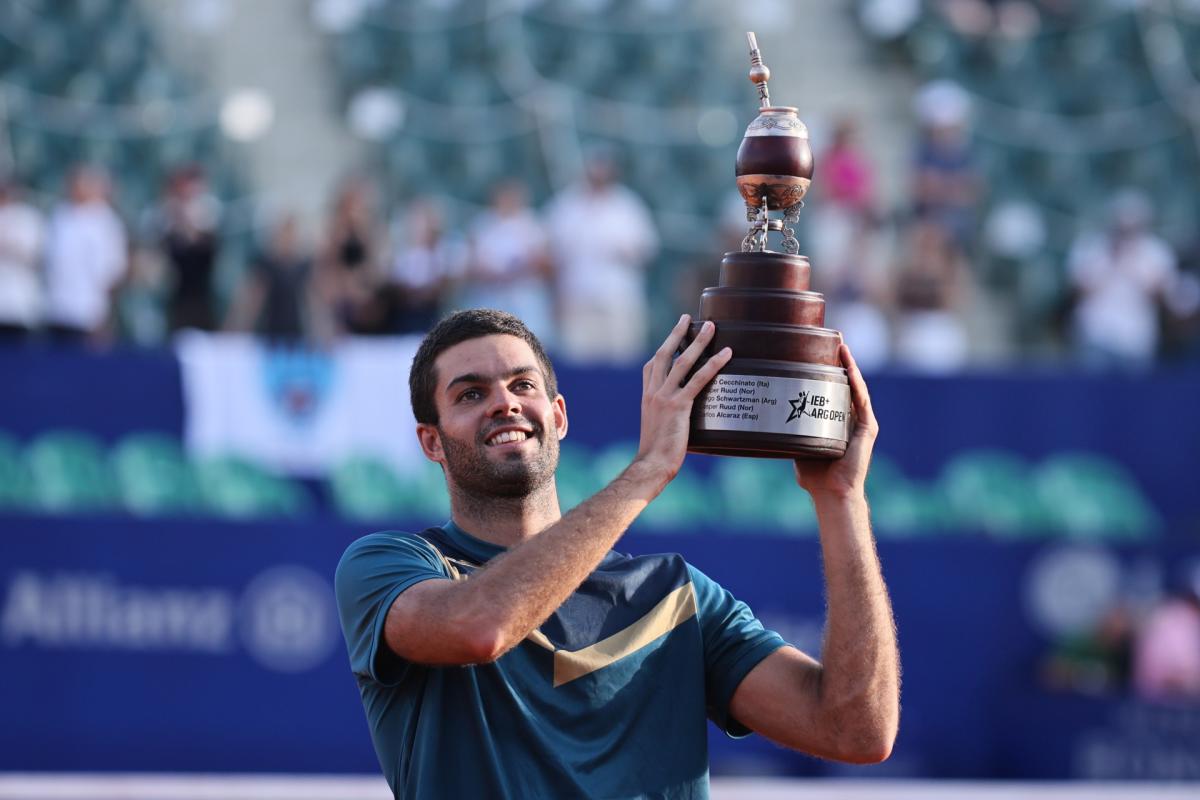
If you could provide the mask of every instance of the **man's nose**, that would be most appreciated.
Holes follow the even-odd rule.
[[[489,407],[488,412],[489,416],[512,416],[519,415],[521,410],[519,398],[505,387],[500,387],[493,395],[493,400]]]

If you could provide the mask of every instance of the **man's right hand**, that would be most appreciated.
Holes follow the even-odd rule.
[[[715,354],[688,379],[689,374],[714,336],[715,324],[706,320],[697,336],[678,358],[672,360],[687,332],[691,321],[689,315],[684,314],[660,347],[644,367],[640,441],[637,455],[632,466],[648,469],[648,476],[660,481],[659,491],[679,472],[686,453],[693,402],[699,394],[732,357],[731,349],[726,347]]]

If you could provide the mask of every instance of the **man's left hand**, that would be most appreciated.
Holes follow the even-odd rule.
[[[843,343],[839,349],[839,356],[848,376],[852,400],[853,423],[849,442],[844,457],[835,460],[799,458],[794,461],[797,483],[817,499],[817,495],[844,497],[864,494],[866,477],[873,448],[879,429],[872,407],[866,383],[847,345]]]

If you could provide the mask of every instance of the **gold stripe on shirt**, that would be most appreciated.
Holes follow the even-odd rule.
[[[556,648],[540,630],[536,629],[525,638],[530,642],[554,653],[554,671],[553,684],[556,688],[611,664],[634,653],[693,617],[696,612],[696,601],[692,584],[688,582],[669,593],[652,609],[629,626],[592,645],[573,651]]]

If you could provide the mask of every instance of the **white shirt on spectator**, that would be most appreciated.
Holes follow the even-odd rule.
[[[1114,246],[1110,237],[1102,234],[1083,236],[1072,248],[1068,257],[1068,269],[1072,283],[1082,294],[1075,312],[1076,333],[1084,348],[1093,348],[1113,356],[1135,362],[1152,360],[1158,345],[1158,300],[1171,286],[1177,275],[1176,258],[1165,242],[1152,234],[1138,234]]]
[[[584,360],[627,361],[641,356],[645,347],[647,305],[643,270],[658,246],[658,237],[648,208],[634,192],[616,184],[599,189],[580,187],[567,190],[552,202],[548,216],[551,239],[558,264],[563,345],[567,355]]]
[[[44,222],[41,214],[36,208],[18,201],[0,204],[0,323],[30,327],[37,324],[41,309],[40,265],[44,236]]]
[[[547,233],[532,210],[523,209],[514,213],[502,215],[492,212],[482,214],[473,230],[473,278],[464,289],[460,302],[461,307],[485,307],[498,309],[517,315],[548,347],[554,340],[553,300],[548,279],[540,272],[547,244]]]
[[[126,236],[120,219],[110,206],[102,202],[61,204],[51,215],[47,238],[46,281],[46,322],[90,331],[100,326],[109,313],[110,291],[124,273],[127,259]]]

